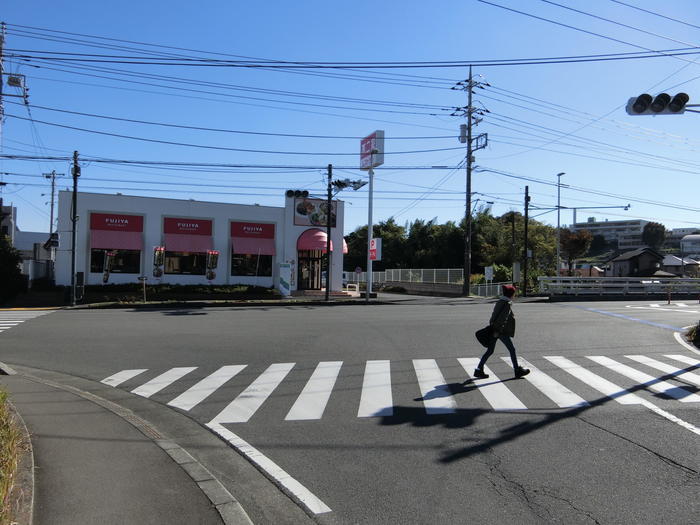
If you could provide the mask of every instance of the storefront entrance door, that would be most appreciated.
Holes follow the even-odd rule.
[[[323,258],[323,253],[319,250],[307,250],[298,252],[298,290],[320,290],[322,286],[321,277]]]

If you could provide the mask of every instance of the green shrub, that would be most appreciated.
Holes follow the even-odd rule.
[[[700,320],[696,325],[690,328],[686,334],[686,338],[696,346],[700,348]]]
[[[404,287],[400,286],[388,286],[384,288],[381,290],[384,292],[394,293],[405,294],[407,293],[407,291]]]

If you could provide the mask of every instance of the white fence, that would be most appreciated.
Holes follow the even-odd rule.
[[[539,290],[542,294],[553,295],[650,295],[687,294],[700,294],[700,279],[672,278],[668,279],[651,277],[645,278],[585,277],[539,277]]]
[[[394,269],[372,273],[372,284],[408,283],[429,284],[442,284],[453,285],[456,290],[461,290],[463,283],[463,269]],[[471,294],[483,297],[492,297],[501,295],[501,285],[510,283],[492,283],[487,284],[471,285]],[[344,272],[345,279],[350,284],[367,282],[366,272],[357,273],[351,272]]]

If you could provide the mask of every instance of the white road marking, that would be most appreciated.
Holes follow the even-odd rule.
[[[445,380],[435,360],[431,359],[417,359],[412,361],[416,374],[424,406],[427,414],[441,414],[454,413],[456,410],[456,403],[452,394],[446,387]]]
[[[276,482],[283,486],[296,500],[313,514],[321,514],[331,512],[331,509],[320,499],[270,459],[237,435],[226,428],[215,420],[207,424],[210,429],[232,445],[237,450],[261,469],[263,473]]]
[[[175,367],[131,391],[133,393],[147,398],[163,389],[188,373],[196,369],[198,367]]]
[[[134,369],[130,370],[124,370],[117,373],[102,380],[101,382],[110,386],[115,387],[140,374],[148,370],[149,369]]]
[[[521,365],[531,370],[530,374],[523,378],[527,380],[540,390],[544,394],[561,408],[569,408],[589,406],[588,402],[546,374],[524,359],[519,357]],[[510,359],[506,357],[500,357],[505,362],[510,364]]]
[[[624,389],[565,358],[560,356],[542,356],[546,359],[562,369],[577,379],[581,381],[621,404],[642,404],[642,398]]]
[[[321,418],[325,409],[343,363],[339,361],[331,362],[320,362],[317,366],[308,382],[285,418],[285,420],[312,420]]]
[[[665,356],[675,360],[680,361],[684,363],[689,364],[693,366],[700,366],[700,361],[691,357],[683,355],[667,355]]]
[[[173,406],[188,411],[205,399],[215,391],[245,368],[248,365],[231,365],[221,367],[216,371],[203,379],[184,392],[174,399],[167,403],[169,406]]]
[[[366,362],[365,370],[360,402],[357,417],[384,417],[393,415],[393,401],[391,383],[390,360],[371,360]]]
[[[271,365],[247,388],[216,416],[210,423],[216,424],[247,422],[282,381],[295,365],[295,363],[279,363]]]
[[[659,379],[614,360],[605,356],[587,356],[587,358],[633,380],[638,382],[640,386],[644,386],[648,388],[679,400],[682,402],[700,402],[700,397],[684,388]]]
[[[491,377],[483,379],[473,378],[473,382],[494,410],[526,410],[527,408],[501,381],[488,367],[484,366],[484,372]],[[480,358],[459,358],[458,361],[469,375],[478,365]]]
[[[692,372],[683,370],[676,367],[642,355],[627,355],[626,357],[666,373],[666,374],[671,375],[671,374],[696,385],[700,386],[700,375]]]

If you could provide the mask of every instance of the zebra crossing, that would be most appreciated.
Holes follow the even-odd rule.
[[[8,330],[24,322],[54,312],[51,310],[36,311],[16,310],[0,310],[0,333]]]
[[[443,370],[436,359],[415,359],[411,361],[419,397],[413,400],[422,403],[426,415],[455,414],[460,408],[474,408],[474,404],[486,404],[492,411],[526,411],[532,409],[570,409],[587,407],[604,397],[623,405],[648,404],[644,396],[659,394],[669,402],[700,403],[700,396],[696,393],[700,384],[700,360],[682,354],[667,354],[662,356],[628,355],[612,358],[605,356],[585,356],[572,359],[561,356],[542,356],[539,366],[520,358],[522,364],[532,372],[511,386],[487,366],[483,370],[490,376],[484,379],[470,378],[479,358],[456,358],[457,363],[469,378],[462,392],[455,392],[454,386],[447,384]],[[188,412],[204,402],[247,368],[245,364],[223,366],[203,377],[187,388],[180,381],[200,368],[195,366],[173,368],[163,371],[142,368],[122,370],[102,380],[103,384],[124,389],[147,399],[165,390],[174,397],[165,404]],[[248,384],[215,415],[209,424],[248,423],[267,401],[275,397],[275,393],[295,368],[296,362],[272,363]],[[322,420],[344,366],[343,361],[322,361],[317,364],[301,389],[295,388],[293,402],[285,396],[286,421]],[[357,380],[357,389],[345,389],[336,395],[358,396],[357,418],[393,416],[395,411],[394,394],[399,387],[392,384],[392,363],[388,360],[365,361],[362,381]],[[542,400],[526,405],[527,399],[533,399],[530,391],[542,393],[552,406],[543,406]],[[463,395],[473,390],[480,396],[477,400],[471,395]],[[507,357],[501,357],[506,364],[510,364]]]

